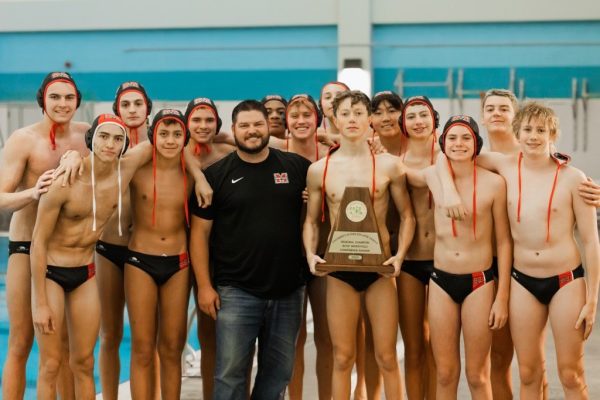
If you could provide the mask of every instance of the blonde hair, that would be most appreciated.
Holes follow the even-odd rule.
[[[307,98],[303,96],[299,96],[291,100],[287,107],[287,110],[291,110],[294,107],[299,107],[303,105],[304,106],[310,109],[311,111],[316,112],[315,105]]]
[[[519,136],[519,131],[523,122],[525,121],[529,122],[533,118],[543,121],[547,125],[550,132],[550,137],[555,140],[558,138],[560,132],[559,129],[559,121],[553,109],[550,108],[539,102],[531,101],[532,102],[525,103],[521,109],[517,112],[513,121],[513,131],[518,138]]]
[[[517,112],[519,109],[518,100],[513,92],[505,89],[489,89],[485,94],[482,100],[482,107],[483,109],[488,98],[493,96],[504,97],[508,98],[511,102],[514,111]]]

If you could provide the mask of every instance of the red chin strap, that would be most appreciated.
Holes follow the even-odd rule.
[[[322,179],[321,198],[321,213],[322,211],[321,219],[321,223],[325,222],[326,190],[326,180],[330,156],[341,146],[337,145],[330,148],[326,156],[325,166],[323,175]],[[370,151],[372,162],[371,202],[374,206],[374,202],[376,187],[376,161],[374,153]]]
[[[137,127],[135,128],[131,128],[130,127],[129,132],[131,147],[134,147],[135,145],[139,144],[139,138],[138,131]]]
[[[136,126],[127,126],[129,130],[129,132],[130,146],[133,147],[138,144],[140,143],[138,127],[139,128],[145,124],[146,120],[143,121],[143,122]]]
[[[56,131],[60,125],[50,118],[46,111],[46,114],[52,123],[49,133],[49,137],[51,144],[52,150],[56,150]],[[45,99],[46,93],[49,87],[53,84],[57,82],[61,82],[66,83],[72,86],[75,90],[77,96],[77,89],[74,84],[70,81],[66,79],[57,79],[50,82],[44,89],[43,97],[44,101],[44,112],[45,110]]]
[[[477,180],[476,157],[473,161],[473,181],[472,204],[472,226],[473,236],[476,240],[476,234],[477,212],[477,199],[476,194]],[[456,223],[454,219],[451,219],[452,232],[454,237],[458,236],[456,227]],[[455,175],[451,163],[451,161],[447,158],[448,167],[452,177],[454,181]]]
[[[139,135],[138,128],[139,128],[144,125],[146,121],[145,119],[142,123],[136,126],[129,126],[128,124],[127,129],[128,127],[129,131],[130,146],[133,147],[138,144],[139,144]]]
[[[156,138],[156,129],[162,120],[155,123],[155,129],[153,133],[153,151],[152,155],[153,181],[153,197],[152,220],[152,226],[156,226],[156,216],[157,194],[156,182],[157,172],[156,163],[157,159]],[[189,213],[187,189],[187,175],[185,165],[184,155],[184,151],[182,148],[180,158],[183,175],[184,210],[186,221],[187,226],[190,227],[189,220]],[[185,132],[185,126],[181,125],[184,130]],[[171,118],[162,118],[165,119],[173,119]]]
[[[211,153],[212,150],[210,146],[206,144],[200,143],[196,143],[194,147],[194,155],[196,155],[201,156],[203,152],[204,153],[207,154],[207,155]]]
[[[558,175],[561,167],[568,164],[570,158],[561,161],[557,157],[553,156],[551,157],[556,164],[556,168],[553,180],[552,188],[550,193],[547,210],[547,227],[546,242],[550,242],[550,237],[551,215],[553,198],[557,184]],[[520,152],[518,158],[518,192],[517,215],[517,222],[520,223],[521,208],[522,200],[522,164],[523,154],[524,153]]]
[[[49,136],[52,150],[56,150],[56,131],[57,129],[60,125],[57,123],[53,121],[49,132]]]

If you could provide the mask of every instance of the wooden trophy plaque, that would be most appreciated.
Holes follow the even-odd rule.
[[[381,265],[391,256],[383,248],[376,218],[370,196],[369,189],[365,187],[346,187],[343,194],[338,214],[329,239],[325,256],[326,263],[316,263],[316,270],[324,272],[341,271],[389,273],[394,271],[394,267],[390,265]]]

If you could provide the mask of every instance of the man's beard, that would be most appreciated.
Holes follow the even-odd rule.
[[[250,148],[244,145],[242,142],[238,141],[237,137],[234,134],[234,139],[237,147],[241,151],[248,154],[255,154],[259,153],[267,146],[269,141],[269,137],[268,135],[264,137],[261,136],[261,141],[260,145],[256,147]],[[259,136],[255,136],[253,137],[257,137]]]

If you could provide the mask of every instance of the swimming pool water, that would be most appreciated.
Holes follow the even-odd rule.
[[[6,272],[8,252],[8,237],[0,237],[0,368],[3,368],[7,353],[9,324],[6,303]],[[123,339],[120,348],[121,371],[120,372],[120,382],[124,382],[129,380],[130,372],[131,334],[126,312],[125,314],[124,330]],[[35,340],[27,365],[27,380],[25,398],[27,400],[36,398],[36,382],[39,363],[39,353]],[[99,345],[99,340],[95,349],[95,358],[96,364],[95,369],[96,391],[100,392],[98,357]],[[195,349],[199,348],[196,332],[196,327],[194,322],[194,326],[190,329],[191,337],[189,338],[190,344]]]

